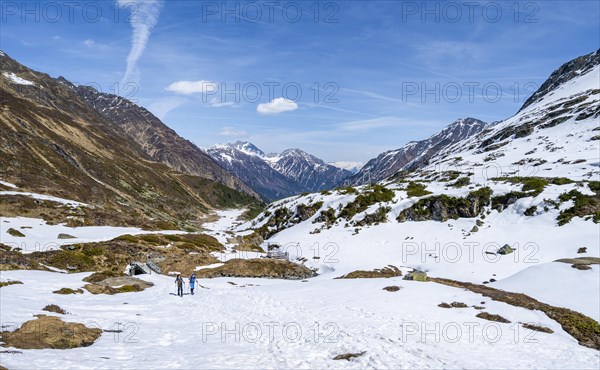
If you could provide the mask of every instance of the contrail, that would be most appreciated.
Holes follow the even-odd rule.
[[[162,6],[162,0],[116,0],[119,6],[132,11],[130,22],[133,30],[132,37],[132,42],[131,49],[127,58],[127,66],[126,71],[121,83],[124,85],[129,82],[132,77],[137,81],[137,63],[143,52],[147,44],[151,31],[156,24],[158,20]]]

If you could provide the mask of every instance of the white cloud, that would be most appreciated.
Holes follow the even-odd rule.
[[[167,91],[174,92],[180,94],[188,95],[196,93],[200,93],[215,92],[218,88],[218,84],[214,82],[201,80],[199,81],[178,81],[173,83],[166,88]]]
[[[262,103],[257,106],[257,112],[262,115],[273,115],[278,114],[283,112],[292,111],[298,109],[298,104],[293,101],[281,97],[279,98],[274,98],[271,102],[267,103]]]
[[[168,99],[163,99],[152,102],[148,107],[148,110],[158,117],[160,120],[164,120],[164,119],[169,112],[175,109],[183,104],[187,101],[185,98],[166,98]]]
[[[396,117],[378,117],[378,118],[350,121],[338,123],[336,126],[338,130],[353,131],[367,131],[372,129],[400,125],[402,124],[402,120]]]
[[[95,42],[94,40],[90,39],[86,39],[83,43],[86,47],[90,47],[94,46]]]
[[[333,126],[336,132],[357,133],[370,131],[374,129],[387,128],[409,128],[413,127],[426,128],[434,128],[439,126],[439,121],[430,121],[410,119],[393,116],[384,116],[375,118],[342,122],[338,123]]]
[[[161,0],[117,0],[118,5],[125,9],[132,11],[130,22],[133,30],[131,48],[127,58],[127,65],[125,74],[122,80],[123,84],[130,81],[131,78],[137,79],[137,63],[145,48],[152,30],[158,21],[162,5]]]
[[[406,103],[406,101],[398,98],[392,97],[387,96],[372,92],[363,90],[347,89],[340,89],[343,91],[360,94],[369,97],[377,99],[389,101],[399,103]]]
[[[235,128],[231,127],[224,127],[220,133],[220,135],[224,136],[235,137],[239,138],[246,137],[248,136],[247,132],[242,130],[236,130]]]
[[[222,107],[231,107],[235,105],[235,103],[233,102],[224,102],[217,98],[212,98],[209,103],[210,106],[213,107],[219,108]]]

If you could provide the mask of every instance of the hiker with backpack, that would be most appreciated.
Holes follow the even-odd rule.
[[[178,291],[177,295],[181,297],[183,297],[183,283],[184,285],[183,279],[182,279],[180,274],[178,274],[176,278],[175,282],[177,286]]]
[[[192,295],[194,295],[194,291],[196,279],[196,276],[193,272],[189,279],[189,283],[191,294]]]

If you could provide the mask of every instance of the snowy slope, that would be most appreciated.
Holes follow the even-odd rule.
[[[286,245],[292,255],[306,257],[310,260],[318,253],[321,258],[319,262],[339,276],[355,270],[380,268],[389,264],[427,271],[429,275],[479,283],[494,278],[498,280],[508,277],[534,264],[550,262],[560,258],[577,257],[576,250],[585,245],[590,256],[600,256],[600,247],[597,242],[598,225],[578,218],[561,227],[555,225],[559,210],[552,209],[534,216],[525,216],[523,211],[533,206],[543,207],[544,199],[555,199],[559,194],[575,189],[573,185],[549,187],[538,196],[521,198],[502,212],[494,210],[487,214],[478,232],[470,232],[476,224],[477,217],[445,221],[398,222],[395,217],[419,198],[408,198],[405,191],[397,190],[393,202],[375,204],[349,220],[340,219],[330,228],[322,228],[323,224],[316,221],[319,212],[309,219],[279,232],[268,241]],[[295,211],[298,204],[312,204],[323,202],[320,210],[332,209],[338,210],[354,199],[356,195],[341,195],[338,191],[328,195],[314,194],[273,203],[267,211],[272,213],[281,206]],[[390,206],[386,222],[371,226],[357,227],[352,223],[362,219],[366,214],[374,212],[381,206]],[[452,196],[465,196],[471,189],[444,189],[444,185],[432,183],[426,188],[436,194],[441,193]],[[484,252],[495,252],[506,243],[517,248],[518,252],[508,256],[491,256]],[[518,188],[503,183],[489,183],[497,196]],[[255,228],[263,224],[257,223]],[[248,223],[242,229],[252,224]]]
[[[600,173],[600,127],[599,123],[600,111],[600,64],[587,69],[585,74],[577,75],[525,107],[514,116],[497,124],[473,138],[462,141],[438,153],[432,158],[430,166],[423,171],[453,170],[465,173],[473,172],[476,180],[484,181],[489,177],[505,175],[553,177],[563,176],[575,179],[586,179],[597,180]]]
[[[566,301],[570,302],[569,306],[575,310],[595,319],[600,322],[600,289],[590,289],[590,287],[596,287],[600,272],[598,264],[584,274],[573,268],[569,264],[558,262],[550,263],[530,267],[497,283],[495,287],[509,291],[521,290],[526,294],[537,297],[544,302],[558,306],[564,305]],[[528,281],[526,286],[522,281]]]

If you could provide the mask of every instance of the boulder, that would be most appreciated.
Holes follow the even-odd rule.
[[[589,270],[592,268],[589,265],[585,264],[574,264],[570,267],[580,270]]]
[[[463,198],[452,197],[445,195],[433,196],[421,199],[410,207],[401,211],[397,218],[397,222],[414,221],[423,221],[432,220],[444,222],[450,219],[467,218],[471,218],[478,217],[483,211],[485,206],[489,205],[492,193],[491,189],[485,187],[472,192]]]
[[[76,237],[69,234],[63,233],[59,233],[57,237],[57,239],[75,239]]]
[[[418,271],[413,271],[406,274],[403,279],[406,280],[411,280],[415,281],[424,282],[428,281],[428,278],[426,272]]]

